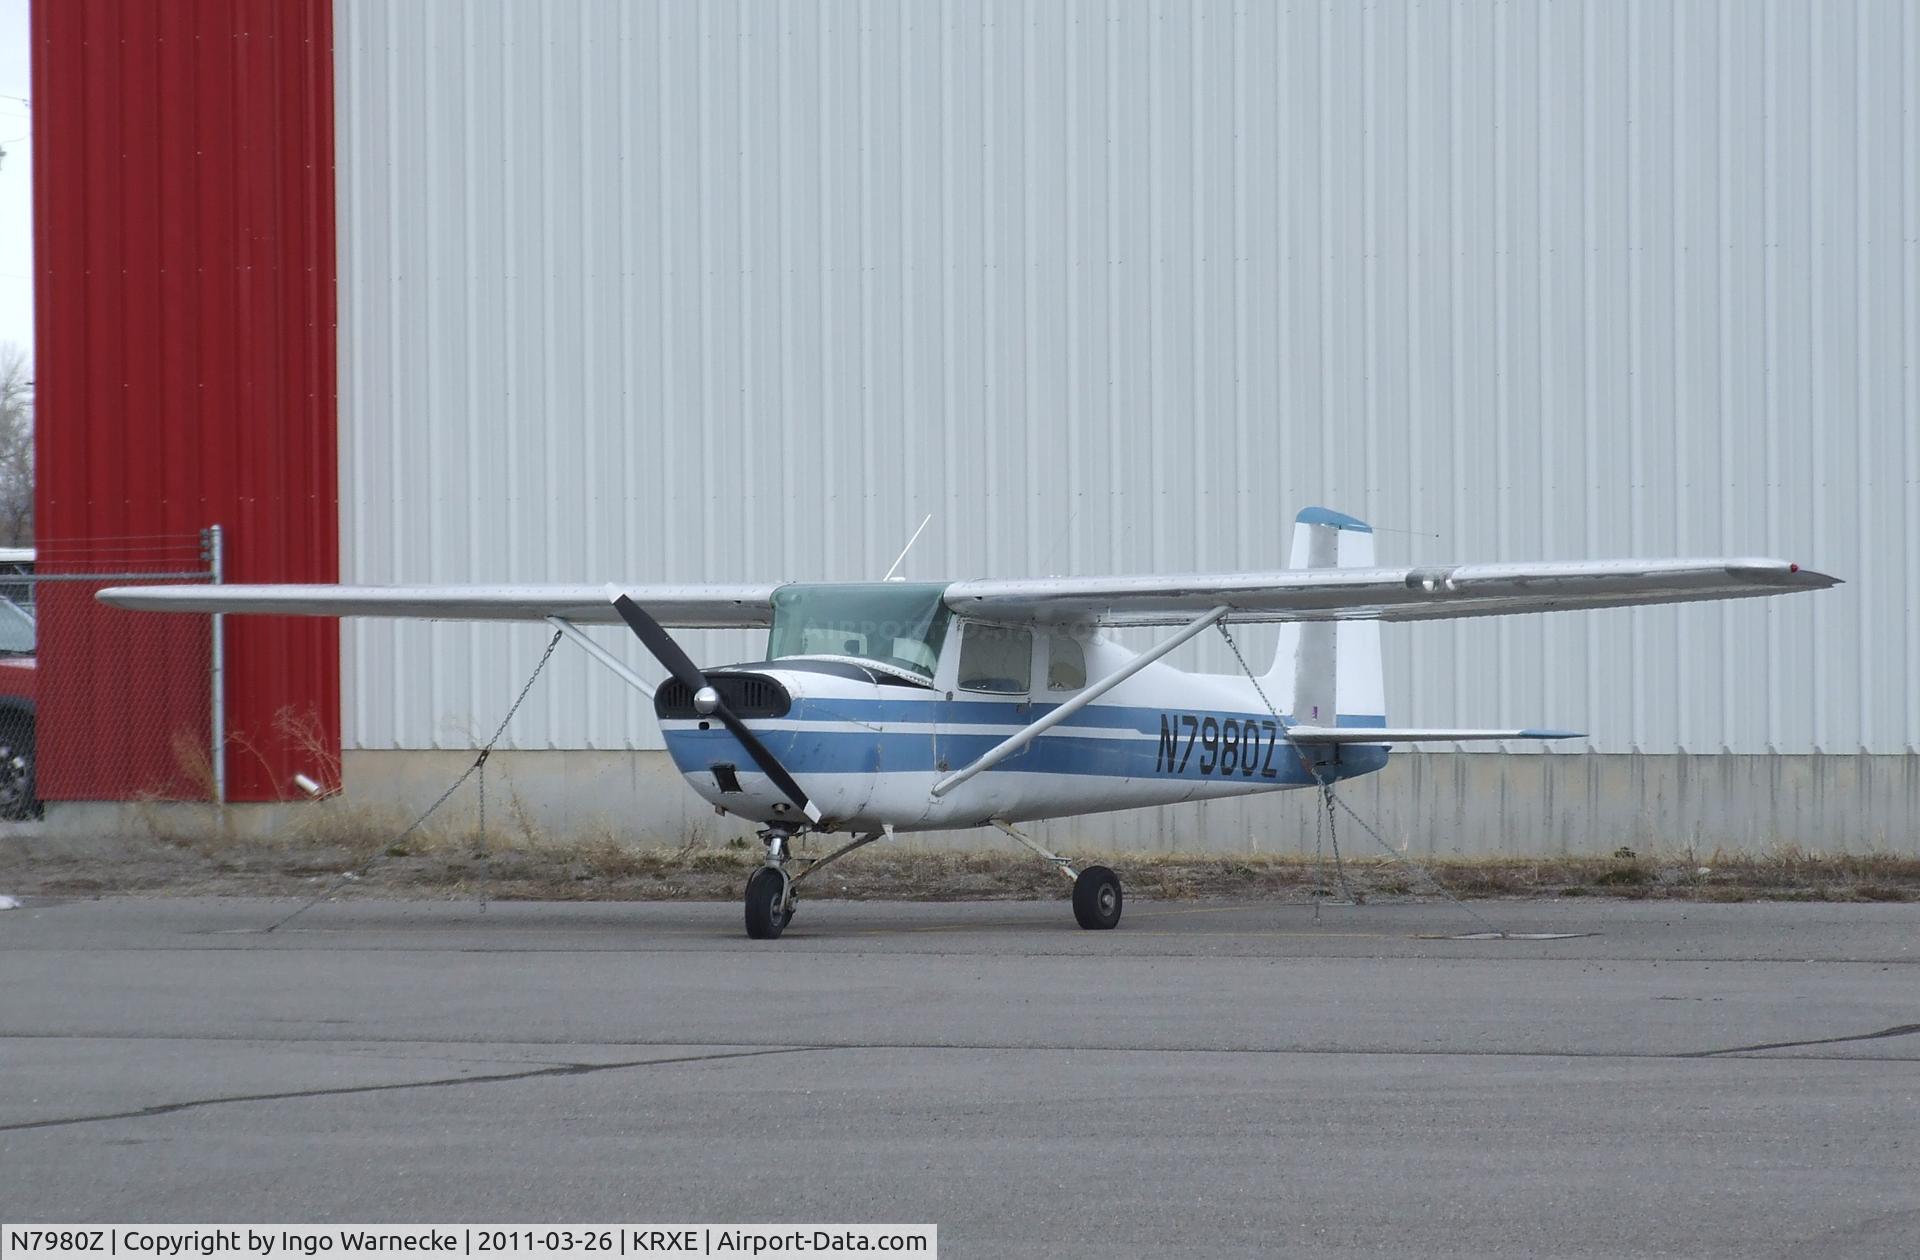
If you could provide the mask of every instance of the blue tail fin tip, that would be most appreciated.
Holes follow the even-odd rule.
[[[1314,506],[1302,509],[1296,517],[1296,523],[1329,526],[1339,529],[1365,533],[1373,532],[1370,525],[1352,516],[1323,507]]]

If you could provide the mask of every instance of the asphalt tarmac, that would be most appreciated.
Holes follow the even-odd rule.
[[[1905,1256],[1920,1254],[1920,905],[1475,902],[1472,912],[1511,932],[1578,933],[1560,940],[1459,940],[1485,926],[1449,903],[1322,909],[1300,905],[1131,902],[1118,932],[1080,932],[1065,904],[806,903],[781,942],[745,941],[734,904],[323,903],[271,935],[259,931],[298,904],[233,898],[31,902],[0,914],[0,1221],[937,1221],[944,1255]]]

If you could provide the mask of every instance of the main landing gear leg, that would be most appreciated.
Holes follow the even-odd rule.
[[[786,870],[791,832],[781,828],[769,828],[761,837],[767,848],[766,862],[752,873],[746,885],[744,910],[747,935],[754,940],[777,939],[791,920],[795,905],[792,880]]]
[[[1096,865],[1077,872],[1067,859],[1052,853],[1002,820],[994,820],[993,825],[1058,869],[1062,875],[1073,881],[1073,907],[1076,920],[1083,929],[1104,930],[1115,928],[1120,920],[1123,904],[1122,888],[1117,876],[1110,868]]]

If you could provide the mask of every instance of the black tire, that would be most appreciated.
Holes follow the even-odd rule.
[[[34,725],[33,718],[16,713],[0,717],[0,819],[22,820],[39,817],[39,803],[36,796]]]
[[[1073,906],[1075,917],[1080,927],[1091,930],[1108,930],[1117,926],[1122,913],[1123,899],[1121,884],[1117,876],[1111,869],[1097,865],[1083,869],[1076,879],[1073,892]]]
[[[787,881],[781,872],[764,866],[750,876],[745,890],[745,922],[747,934],[752,940],[778,939],[792,916],[785,904]]]

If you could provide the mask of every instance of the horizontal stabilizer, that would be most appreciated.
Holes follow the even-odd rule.
[[[1289,735],[1295,743],[1334,744],[1367,744],[1488,741],[1521,739],[1532,740],[1553,740],[1583,738],[1585,733],[1559,730],[1533,728],[1506,730],[1435,728],[1382,728],[1352,727],[1330,728],[1295,725],[1288,728]]]

